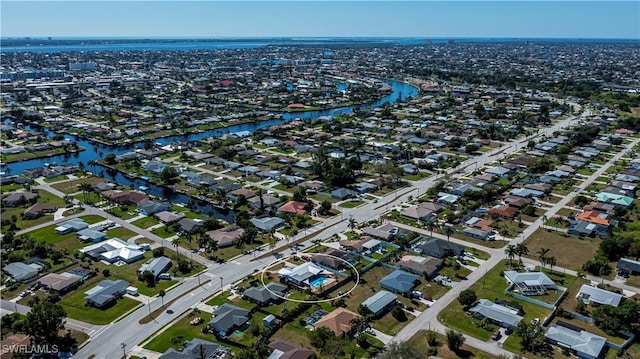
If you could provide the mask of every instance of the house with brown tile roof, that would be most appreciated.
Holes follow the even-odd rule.
[[[323,317],[318,321],[314,325],[315,328],[325,327],[334,332],[338,336],[346,336],[350,335],[352,329],[351,320],[360,317],[360,315],[349,310],[345,308],[339,307],[333,311]]]
[[[311,358],[314,354],[314,352],[310,350],[293,343],[277,338],[268,345],[273,351],[269,357],[269,359],[307,359]]]
[[[234,225],[231,226],[206,232],[209,237],[213,240],[217,242],[219,247],[227,247],[235,244],[243,233],[244,233],[244,229]]]
[[[504,205],[500,206],[496,206],[491,208],[487,211],[490,214],[494,214],[503,217],[507,218],[511,218],[515,216],[518,210],[519,209],[514,206],[510,205]]]
[[[53,213],[57,211],[58,207],[54,204],[49,204],[37,203],[32,206],[26,209],[23,213],[25,219],[31,219],[38,218],[47,213]]]
[[[419,275],[424,275],[425,273],[429,277],[433,276],[442,267],[443,263],[442,259],[437,258],[429,256],[427,257],[409,255],[401,256],[401,260],[397,264],[401,269],[409,271]]]
[[[306,206],[306,203],[292,200],[286,203],[280,207],[278,208],[278,212],[283,212],[297,214],[305,214],[306,212],[307,211],[303,208]]]

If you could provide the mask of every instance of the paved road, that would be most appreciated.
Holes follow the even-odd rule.
[[[91,342],[79,351],[76,357],[83,358],[93,355],[97,358],[108,358],[119,357],[122,352],[121,343],[124,343],[129,350],[181,313],[220,290],[220,278],[224,277],[224,283],[230,283],[241,279],[256,269],[260,269],[273,260],[269,258],[253,261],[251,255],[245,255],[224,264],[212,264],[202,257],[194,256],[200,263],[207,263],[207,272],[196,278],[190,278],[174,289],[168,292],[164,299],[165,303],[179,297],[170,307],[174,314],[163,313],[150,323],[143,325],[138,324],[139,320],[160,306],[160,298],[155,298],[146,305],[118,322],[104,326],[93,333]],[[370,203],[344,212],[347,216],[351,216],[358,222],[366,221],[377,217],[391,207],[407,201],[410,196],[416,197],[434,185],[439,178],[433,177],[414,183],[414,188],[404,189],[381,198],[379,204]],[[461,176],[462,170],[470,166],[481,167],[501,157],[506,156],[526,146],[529,139],[538,136],[534,135],[518,142],[513,142],[502,147],[466,161],[457,168],[461,173],[451,172],[449,176],[455,178]],[[342,216],[337,216],[320,225],[294,236],[291,240],[296,240],[326,228],[317,238],[326,239],[347,229],[347,223]],[[89,207],[86,214],[100,214],[121,225],[166,246],[171,246],[169,242],[149,232],[138,228],[97,208]],[[499,259],[496,255],[494,260],[489,260],[471,275],[468,282],[472,283],[481,276],[482,269],[494,266]],[[570,117],[551,126],[547,131],[551,133],[567,126],[576,117]],[[425,323],[421,320],[416,320],[409,325],[418,328]],[[287,244],[283,241],[276,243],[276,248],[282,250]],[[212,280],[202,286],[198,286],[198,280],[203,281]],[[421,318],[427,313],[437,312],[429,310],[417,318]],[[312,243],[309,239],[303,245],[307,246]],[[185,254],[186,250],[180,248],[181,253]],[[473,339],[468,342],[474,344]]]
[[[65,328],[81,331],[91,336],[93,334],[103,326],[95,325],[81,321],[70,318],[65,318]],[[0,316],[4,316],[5,314],[17,312],[23,315],[25,315],[32,309],[28,306],[19,304],[6,300],[2,299],[0,302]]]
[[[442,297],[429,309],[424,312],[403,329],[396,335],[395,340],[400,341],[405,341],[409,339],[420,330],[426,329],[430,327],[441,332],[446,329],[443,324],[439,323],[437,319],[438,314],[450,303],[458,297],[459,293],[468,288],[481,278],[486,272],[490,270],[502,260],[506,258],[503,250],[485,248],[482,249],[491,253],[491,257],[468,276],[466,280],[459,283]],[[627,152],[624,150],[616,154],[606,164],[602,166],[586,179],[579,185],[580,191],[584,190],[587,186],[604,173],[608,167],[621,158]],[[471,337],[467,336],[468,344],[496,355],[503,353],[505,352],[493,343],[489,342],[483,342]],[[541,216],[528,227],[524,230],[522,234],[510,241],[510,244],[517,244],[522,242],[534,233],[542,224],[543,216]],[[549,218],[556,212],[572,200],[579,192],[572,192],[546,211],[545,215]],[[617,282],[607,281],[612,286],[633,291],[637,293],[638,289]],[[640,142],[640,139],[636,139],[625,148],[631,148]],[[532,260],[525,260],[529,263],[539,263]],[[598,281],[599,278],[589,277],[589,279]],[[575,271],[566,271],[568,273],[576,275]],[[556,267],[556,271],[565,269]],[[468,247],[471,244],[465,243]]]

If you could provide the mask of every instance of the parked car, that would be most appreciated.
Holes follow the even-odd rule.
[[[513,328],[509,327],[505,330],[505,334],[507,335],[511,335],[513,332]]]
[[[428,301],[433,301],[432,297],[428,296],[429,295],[424,295],[423,298],[424,299]]]
[[[492,334],[491,339],[495,341],[499,339],[500,339],[501,335],[500,331],[498,330]]]

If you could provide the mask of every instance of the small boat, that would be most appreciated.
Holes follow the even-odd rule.
[[[149,187],[142,185],[144,186],[139,186],[139,188],[138,186],[139,190],[143,191],[147,191],[149,188]]]

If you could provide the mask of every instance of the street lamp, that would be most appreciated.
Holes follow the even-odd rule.
[[[223,277],[220,277],[221,286],[220,290],[221,289],[222,292],[223,288]]]

